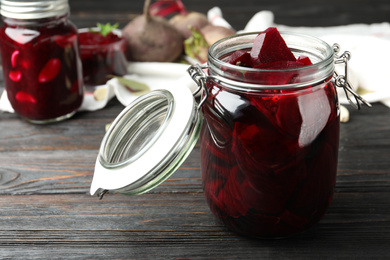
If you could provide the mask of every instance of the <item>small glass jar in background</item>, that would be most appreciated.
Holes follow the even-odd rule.
[[[93,87],[99,85],[105,84],[109,79],[109,75],[122,76],[127,73],[127,61],[126,57],[127,47],[127,40],[122,35],[121,31],[117,29],[113,29],[113,31],[107,35],[103,36],[100,32],[100,28],[83,28],[79,30],[80,54],[82,62],[84,83],[86,87]]]
[[[81,105],[83,98],[83,85],[81,60],[79,55],[77,27],[68,20],[69,14],[68,0],[26,0],[22,1],[4,0],[1,3],[1,13],[4,24],[0,29],[1,52],[5,85],[8,98],[15,112],[28,121],[32,123],[42,124],[64,120],[72,116]]]

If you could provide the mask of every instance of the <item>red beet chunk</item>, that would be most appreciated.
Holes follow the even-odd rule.
[[[38,78],[39,83],[45,83],[50,81],[57,77],[61,69],[61,62],[59,59],[55,58],[56,59],[50,59],[44,66],[40,72]]]
[[[35,98],[29,94],[25,92],[21,91],[20,91],[16,93],[15,98],[18,102],[25,103],[29,103],[36,104],[37,102]]]
[[[299,56],[297,60],[297,63],[303,64],[301,65],[304,66],[312,65],[312,63],[309,57],[305,56]]]
[[[19,50],[15,50],[12,52],[11,59],[11,63],[12,67],[15,67],[17,62],[17,57],[19,56],[20,52]]]
[[[278,31],[275,27],[270,27],[263,32],[259,33],[255,40],[252,48],[250,53],[252,65],[255,66],[261,63],[266,63],[278,61],[291,61],[295,62],[296,58],[295,57],[287,46],[285,42]]]
[[[296,152],[296,141],[291,137],[279,132],[274,126],[262,119],[263,126],[258,125],[241,123],[237,122],[234,130],[231,151],[235,156],[237,161],[241,164],[241,168],[253,172],[264,172],[278,164],[286,163],[295,158]]]
[[[279,105],[278,110],[276,114],[276,119],[277,125],[282,132],[290,134],[293,137],[298,138],[301,132],[302,125],[303,121],[301,113],[301,109],[299,105],[299,97],[292,95],[284,95],[279,101]]]
[[[236,51],[230,55],[226,61],[226,62],[231,64],[240,66],[251,67],[251,57],[249,53],[245,51],[241,50],[238,50]]]
[[[12,81],[17,82],[19,82],[22,76],[21,72],[19,71],[12,71],[12,69],[9,73],[9,77]]]

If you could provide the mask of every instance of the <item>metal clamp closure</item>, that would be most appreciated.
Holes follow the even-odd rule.
[[[208,92],[206,88],[206,82],[207,76],[203,69],[207,68],[208,67],[203,67],[198,64],[197,65],[193,65],[188,68],[187,70],[193,80],[194,80],[198,87],[193,93],[192,93],[194,97],[197,94],[203,89],[203,97],[201,101],[199,102],[198,106],[198,110],[199,110],[208,97]]]
[[[336,64],[340,64],[344,63],[345,65],[344,75],[339,75],[335,70],[334,74],[335,86],[343,88],[344,91],[348,101],[354,108],[359,109],[361,108],[361,104],[365,104],[366,106],[371,107],[371,104],[368,102],[358,94],[352,89],[351,84],[348,80],[348,61],[350,60],[351,56],[350,52],[346,51],[340,55],[338,55],[340,48],[339,44],[335,43],[332,47],[335,54],[335,58],[334,63]]]

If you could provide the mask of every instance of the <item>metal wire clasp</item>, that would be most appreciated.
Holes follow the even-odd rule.
[[[335,64],[339,64],[344,63],[345,65],[344,75],[340,75],[335,71],[334,70],[334,75],[335,85],[338,87],[342,87],[346,95],[348,101],[354,108],[359,109],[361,108],[361,104],[365,104],[366,106],[371,107],[371,104],[368,102],[358,94],[352,89],[351,84],[348,80],[348,61],[350,60],[351,56],[350,52],[346,51],[340,55],[338,55],[340,48],[339,44],[335,43],[332,47],[335,54],[335,58],[334,62]]]
[[[100,201],[101,200],[102,200],[105,194],[108,193],[108,190],[101,190],[97,195]]]
[[[193,93],[193,97],[203,89],[203,97],[201,101],[199,102],[198,106],[198,110],[199,110],[208,97],[208,92],[206,88],[206,84],[207,76],[205,72],[202,70],[208,68],[205,66],[201,66],[199,64],[195,65],[191,65],[187,70],[193,80],[194,80],[198,87]]]

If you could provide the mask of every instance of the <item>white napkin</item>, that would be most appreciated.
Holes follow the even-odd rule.
[[[214,7],[208,11],[207,16],[208,19],[210,23],[216,26],[220,26],[225,27],[230,29],[233,27],[223,18],[222,11],[219,7]]]
[[[129,64],[128,69],[129,74],[124,77],[147,84],[151,90],[160,89],[164,89],[169,86],[176,85],[189,88],[193,93],[198,87],[189,75],[187,71],[189,65],[176,63],[144,62],[133,62]],[[115,95],[122,104],[126,106],[138,97],[130,92],[115,78],[113,78],[106,83],[107,87],[114,90]]]
[[[294,27],[275,24],[273,12],[267,11],[260,11],[251,18],[242,32],[262,31],[269,27],[277,27],[279,31],[297,32],[317,37],[322,39],[331,45],[338,43],[341,48],[341,52],[347,50],[351,52],[351,59],[348,64],[348,78],[354,87],[354,89],[360,88],[367,92],[361,96],[369,102],[381,102],[390,108],[390,76],[389,69],[390,51],[388,51],[390,47],[390,23],[364,24],[354,24],[342,26],[322,27]],[[342,89],[338,89],[341,103],[348,103]],[[335,68],[344,75],[343,68]]]

